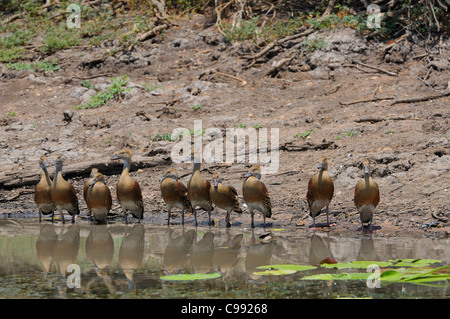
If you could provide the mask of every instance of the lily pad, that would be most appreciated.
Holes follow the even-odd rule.
[[[351,262],[341,263],[327,264],[325,263],[320,265],[321,267],[331,269],[344,269],[348,268],[359,269],[366,269],[370,266],[372,265],[376,265],[381,268],[385,267],[392,266],[392,262],[380,261],[353,261]]]
[[[266,269],[270,270],[274,269],[281,270],[285,270],[304,271],[313,269],[317,268],[314,266],[306,265],[286,264],[280,264],[276,265],[270,265],[260,266],[256,268],[259,269]]]
[[[367,280],[371,274],[372,273],[360,273],[354,272],[356,273],[346,273],[332,274],[328,273],[324,274],[319,274],[302,277],[301,280],[328,280],[326,281],[333,280]]]
[[[272,276],[276,276],[293,274],[297,272],[296,270],[286,269],[269,269],[264,271],[258,272],[253,272],[253,275]]]
[[[188,281],[203,280],[216,279],[221,277],[222,276],[218,273],[204,274],[200,273],[197,273],[193,274],[181,274],[169,275],[160,277],[161,280],[172,281]]]
[[[424,267],[429,266],[435,263],[439,263],[443,262],[441,260],[427,259],[398,259],[396,260],[390,260],[391,263],[392,261],[393,266],[400,267]]]

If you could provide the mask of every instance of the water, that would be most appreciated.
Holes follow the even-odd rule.
[[[341,262],[360,260],[385,261],[394,259],[415,258],[439,259],[443,262],[438,265],[450,265],[449,239],[388,237],[376,233],[370,236],[357,233],[353,236],[334,236],[332,232],[316,232],[292,229],[272,229],[269,237],[260,236],[269,233],[268,229],[186,227],[176,226],[166,227],[143,224],[97,226],[84,224],[65,225],[6,219],[1,219],[0,224],[0,298],[121,298],[194,298],[297,299],[307,298],[322,299],[347,298],[449,298],[448,282],[423,285],[408,283],[381,284],[379,288],[369,286],[366,280],[301,280],[303,276],[320,273],[349,271],[319,268],[282,276],[265,276],[256,274],[258,266],[278,264],[318,265],[325,259]],[[218,271],[222,276],[217,279],[182,282],[162,281],[161,276],[179,273],[213,273]],[[69,286],[75,284],[73,269],[66,273],[68,265],[75,265],[80,272],[80,288]]]

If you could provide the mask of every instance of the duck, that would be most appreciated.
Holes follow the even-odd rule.
[[[362,163],[363,167],[364,174],[364,178],[360,181],[359,181],[355,187],[354,202],[357,209],[359,213],[362,226],[362,229],[365,230],[365,224],[369,223],[368,226],[369,231],[372,231],[372,222],[374,213],[377,206],[380,200],[380,193],[378,184],[371,178],[370,173],[370,164],[368,159],[364,159]]]
[[[259,165],[253,165],[245,175],[242,189],[243,193],[243,197],[248,207],[251,217],[251,228],[254,228],[254,210],[260,211],[263,215],[264,221],[264,228],[266,223],[266,217],[270,218],[272,215],[272,208],[270,199],[268,191],[264,183],[260,181],[261,177],[261,170]]]
[[[52,214],[52,224],[54,220],[54,216],[55,206],[51,198],[50,191],[52,185],[52,181],[48,174],[47,167],[49,167],[46,155],[41,155],[39,162],[39,166],[41,170],[41,177],[39,183],[35,186],[34,199],[36,205],[37,205],[39,212],[39,222],[41,222],[41,215],[47,215]]]
[[[71,184],[64,179],[62,175],[63,158],[61,154],[57,154],[53,163],[56,167],[55,177],[52,183],[52,187],[50,188],[50,192],[51,198],[56,208],[59,212],[61,216],[63,224],[65,221],[63,211],[67,211],[72,217],[72,223],[75,223],[75,216],[80,214],[79,205],[78,201],[77,194],[72,184]]]
[[[322,209],[326,207],[327,222],[327,226],[331,225],[330,224],[329,219],[329,205],[332,199],[334,192],[334,183],[331,177],[328,172],[328,159],[324,156],[320,158],[318,167],[319,171],[309,180],[307,194],[307,201],[310,211],[310,215],[313,219],[313,228],[315,228],[315,218],[320,214]]]
[[[86,201],[86,197],[87,191],[89,187],[89,186],[93,179],[95,174],[98,173],[98,169],[96,168],[92,168],[90,174],[89,178],[85,180],[83,188],[83,196],[85,203]]]
[[[98,171],[94,176],[89,184],[86,194],[86,203],[93,219],[98,223],[106,224],[107,217],[112,206],[112,199],[110,190],[104,182],[104,175]]]
[[[117,184],[116,191],[118,201],[122,208],[125,218],[125,222],[128,223],[127,215],[127,211],[131,212],[132,216],[138,219],[138,224],[142,218],[143,220],[144,213],[144,209],[142,193],[141,189],[137,181],[134,180],[129,174],[131,166],[131,162],[132,154],[130,150],[124,149],[114,154],[111,158],[111,160],[115,160],[122,159],[124,163],[122,172],[119,180]]]
[[[193,161],[193,172],[187,184],[188,196],[194,211],[195,221],[195,225],[197,226],[196,208],[199,207],[207,211],[208,211],[209,221],[209,225],[211,225],[211,212],[213,208],[212,202],[210,196],[210,182],[202,177],[200,170],[201,165],[201,161],[193,151],[190,158]],[[189,158],[185,158],[184,161],[188,160]]]
[[[222,179],[219,173],[215,172],[212,177],[213,181],[213,184],[210,188],[210,197],[212,201],[216,208],[218,207],[227,211],[227,214],[225,219],[226,223],[226,227],[231,227],[230,216],[231,212],[233,211],[238,213],[242,213],[242,210],[239,205],[237,190],[232,186],[227,186],[222,183]]]
[[[178,174],[175,168],[170,168],[165,171],[163,176],[160,180],[160,186],[161,194],[163,199],[166,204],[168,211],[168,215],[167,226],[170,222],[171,212],[172,208],[177,208],[182,210],[182,225],[184,225],[184,215],[185,211],[193,213],[193,208],[190,201],[188,197],[188,190],[185,185],[178,180]]]

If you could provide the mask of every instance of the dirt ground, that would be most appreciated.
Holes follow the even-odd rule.
[[[265,74],[280,57],[258,62],[249,68],[245,56],[257,50],[254,43],[228,44],[214,27],[203,29],[201,15],[188,20],[180,20],[161,37],[146,41],[129,52],[115,51],[115,42],[96,48],[72,48],[55,53],[51,58],[58,58],[61,70],[52,72],[16,71],[0,65],[0,176],[7,174],[20,175],[23,171],[32,169],[39,176],[38,160],[41,154],[64,154],[66,164],[102,159],[106,160],[117,150],[128,147],[140,156],[167,158],[164,165],[132,171],[132,175],[142,186],[145,208],[145,222],[164,225],[168,219],[157,181],[169,166],[176,167],[183,182],[187,182],[192,167],[190,163],[176,164],[170,162],[170,150],[176,142],[155,140],[155,135],[169,133],[176,128],[194,129],[194,120],[202,120],[202,129],[217,127],[223,131],[245,125],[279,130],[279,168],[277,173],[262,176],[270,195],[273,208],[273,219],[267,219],[269,227],[307,229],[312,222],[305,202],[308,180],[317,170],[318,158],[327,156],[335,187],[335,194],[330,206],[332,231],[353,234],[361,227],[353,202],[354,187],[363,174],[360,164],[363,158],[370,158],[373,177],[380,187],[381,199],[374,218],[376,233],[448,236],[450,228],[449,184],[450,156],[450,96],[412,103],[394,103],[399,99],[438,95],[448,89],[450,41],[445,42],[446,49],[430,57],[421,46],[405,42],[399,47],[385,52],[386,44],[367,40],[350,29],[318,31],[308,37],[325,39],[328,48],[304,53],[295,59],[273,77]],[[37,211],[33,201],[33,185],[9,187],[4,183],[0,187],[0,213],[5,218],[37,218]],[[130,90],[118,101],[111,101],[96,109],[77,110],[72,108],[111,84],[111,77],[128,75]],[[203,163],[202,175],[209,179],[214,171],[219,171],[227,184],[234,185],[240,194],[241,204],[243,176],[252,164],[247,162],[229,165]],[[69,178],[78,192],[82,217],[88,213],[82,198],[84,175]],[[118,175],[103,171],[113,195],[113,213],[121,212],[114,193]],[[250,216],[245,209],[243,215],[232,215],[233,227],[250,227]],[[394,75],[353,63],[352,59],[399,75]],[[212,216],[224,227],[224,211],[220,210]],[[88,89],[81,84],[82,79],[88,79],[95,89]],[[255,219],[256,227],[262,227],[262,216],[258,214]],[[199,221],[203,226],[207,221],[207,214],[200,214]],[[315,220],[321,225],[327,220],[324,213]],[[178,223],[182,220],[175,213],[170,222]],[[193,223],[193,216],[187,216],[186,223]],[[300,135],[312,130],[305,139]]]

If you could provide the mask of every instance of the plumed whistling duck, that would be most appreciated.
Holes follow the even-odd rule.
[[[52,185],[52,181],[48,174],[47,168],[49,165],[46,160],[48,159],[43,154],[40,158],[39,165],[42,171],[41,176],[39,183],[35,186],[34,201],[38,207],[39,213],[39,222],[41,222],[41,214],[47,215],[50,214],[52,215],[52,221],[53,223],[55,206],[51,198],[50,189]]]
[[[313,227],[315,227],[315,217],[319,215],[322,209],[322,208],[326,207],[327,221],[327,225],[329,225],[329,204],[333,196],[334,192],[334,184],[332,179],[327,170],[328,168],[328,162],[326,157],[321,157],[318,168],[319,172],[312,177],[309,181],[308,186],[307,197],[307,201],[309,206],[310,214],[313,219]]]
[[[184,226],[184,212],[186,211],[193,212],[193,209],[188,197],[188,191],[185,185],[178,181],[178,176],[177,172],[174,168],[170,168],[165,171],[164,176],[160,180],[160,186],[161,194],[167,206],[168,212],[168,218],[167,223],[169,226],[170,220],[170,214],[172,208],[177,208],[182,210],[182,223]]]
[[[194,210],[195,223],[197,227],[196,207],[202,208],[208,212],[209,220],[209,224],[211,224],[211,213],[212,209],[213,209],[209,191],[210,189],[210,184],[208,180],[204,179],[201,175],[200,170],[201,164],[201,160],[193,151],[190,158],[193,162],[193,172],[191,177],[187,184],[188,193],[188,197]]]
[[[63,212],[65,209],[72,217],[72,223],[76,222],[75,221],[75,216],[80,214],[77,196],[76,192],[73,186],[63,178],[62,173],[62,169],[63,161],[62,156],[58,154],[59,155],[55,155],[55,161],[51,164],[56,166],[56,170],[55,175],[50,192],[52,200],[56,208],[60,213],[63,223],[65,223]]]
[[[86,194],[86,203],[91,214],[94,219],[97,223],[106,223],[106,219],[109,212],[112,206],[112,199],[110,191],[108,187],[104,182],[104,174],[97,172],[94,176],[88,187]]]
[[[141,189],[139,185],[129,174],[131,166],[131,159],[132,155],[130,150],[126,149],[118,152],[113,155],[112,160],[122,159],[124,163],[123,170],[118,183],[116,189],[117,198],[122,208],[125,218],[126,223],[128,223],[127,215],[126,214],[129,210],[135,218],[138,218],[139,222],[143,218],[144,212],[144,208],[142,194]]]
[[[249,209],[251,216],[251,228],[254,228],[254,214],[253,210],[259,211],[263,213],[264,223],[265,227],[266,217],[271,217],[272,215],[270,198],[266,187],[264,183],[260,181],[261,176],[260,165],[253,165],[245,176],[244,175],[245,179],[243,185],[243,197]]]
[[[214,205],[227,211],[226,219],[226,227],[231,227],[230,216],[231,212],[234,211],[240,213],[242,213],[237,196],[237,190],[232,186],[227,186],[222,184],[222,179],[217,172],[213,174],[213,186],[210,187],[210,197]]]
[[[85,180],[83,188],[83,197],[86,203],[86,197],[87,191],[89,187],[89,184],[93,181],[94,177],[95,174],[98,173],[98,169],[96,168],[92,168],[90,174],[89,178]]]
[[[373,215],[376,208],[379,202],[380,198],[380,194],[378,185],[370,176],[370,171],[369,162],[366,158],[363,162],[364,179],[357,183],[355,189],[354,202],[359,213],[363,231],[365,228],[365,223],[369,223],[369,231],[373,230],[372,229],[372,225]]]

